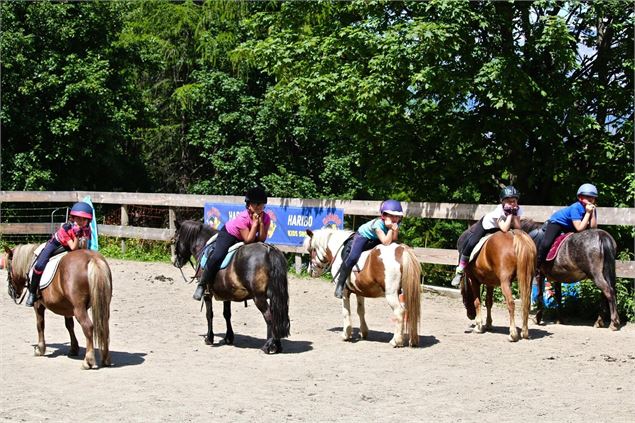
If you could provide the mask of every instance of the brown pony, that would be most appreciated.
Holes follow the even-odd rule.
[[[525,339],[529,339],[528,319],[531,297],[531,286],[536,260],[536,248],[532,240],[524,231],[513,230],[506,233],[502,232],[495,232],[484,244],[478,255],[466,268],[466,282],[461,284],[461,291],[468,318],[475,319],[475,332],[481,333],[486,329],[491,329],[492,325],[491,309],[493,302],[493,288],[500,285],[509,313],[509,340],[513,342],[520,340],[515,322],[515,305],[511,287],[512,281],[517,277],[522,306],[521,312],[523,323],[521,336]],[[481,284],[486,286],[486,299],[487,317],[485,329],[482,324],[480,293]],[[458,245],[462,245],[470,234],[468,229],[459,238]]]
[[[65,320],[65,325],[71,338],[69,356],[78,356],[79,346],[74,331],[73,316],[78,320],[86,338],[86,353],[82,365],[83,369],[97,368],[93,340],[98,344],[101,351],[101,366],[108,366],[112,363],[109,351],[109,326],[110,304],[112,293],[112,281],[110,268],[102,255],[94,251],[81,249],[70,252],[61,259],[51,284],[40,292],[40,296],[33,307],[36,314],[38,337],[38,343],[35,349],[35,356],[44,356],[46,349],[44,334],[45,321],[44,314],[46,309],[63,316]],[[8,293],[17,304],[22,302],[18,300],[28,283],[28,272],[35,259],[34,251],[39,246],[35,244],[17,245],[12,249],[5,247],[4,261],[8,276]],[[88,308],[92,308],[92,322],[88,314]]]

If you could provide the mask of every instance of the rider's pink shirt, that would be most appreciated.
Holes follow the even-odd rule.
[[[228,221],[225,225],[227,232],[241,241],[244,241],[239,230],[246,229],[250,230],[252,226],[252,221],[249,214],[249,210],[244,210],[238,214],[232,219]],[[265,212],[263,212],[263,228],[266,234],[268,232],[271,220],[270,216]]]

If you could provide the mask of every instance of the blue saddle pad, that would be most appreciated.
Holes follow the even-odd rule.
[[[201,255],[200,265],[201,269],[206,269],[207,260],[209,256],[213,251],[214,245],[215,247],[215,242],[213,242],[207,245],[206,245]],[[228,266],[239,247],[234,248],[233,245],[229,251],[224,258],[221,264],[220,269],[224,269]]]

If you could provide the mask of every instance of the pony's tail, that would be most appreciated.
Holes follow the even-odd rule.
[[[401,286],[403,291],[407,316],[407,324],[409,335],[409,342],[412,347],[418,346],[419,342],[418,330],[420,321],[421,305],[420,280],[421,282],[421,267],[413,249],[404,246],[404,254],[402,257],[402,269]]]
[[[524,232],[516,229],[513,233],[513,245],[517,260],[516,265],[516,273],[521,300],[523,322],[526,322],[528,317],[531,303],[531,293],[532,281],[535,271],[537,250],[534,241]]]
[[[288,304],[289,300],[288,289],[287,266],[287,261],[283,253],[274,247],[270,247],[270,280],[268,286],[268,294],[272,318],[272,330],[274,339],[279,339],[288,337],[290,333],[290,323],[288,311]]]
[[[110,305],[112,293],[112,278],[110,269],[107,262],[100,256],[90,258],[87,267],[88,280],[91,294],[91,305],[94,335],[95,341],[102,353],[102,358],[108,354],[109,338],[109,323]]]
[[[609,236],[600,232],[600,240],[602,248],[603,254],[603,275],[606,280],[615,291],[616,283],[616,271],[615,267],[616,259],[616,245],[614,240]]]

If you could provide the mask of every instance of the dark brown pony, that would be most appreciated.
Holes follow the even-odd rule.
[[[234,334],[231,324],[231,301],[242,302],[251,298],[264,317],[267,326],[267,340],[261,349],[268,354],[282,352],[281,338],[288,337],[290,330],[290,322],[288,314],[288,294],[287,261],[283,253],[272,245],[258,242],[239,247],[228,267],[219,271],[209,290],[214,298],[224,303],[224,316],[227,326],[224,340],[226,344],[233,344]],[[174,265],[180,268],[193,257],[198,261],[206,243],[216,231],[209,226],[198,221],[188,220],[181,222],[176,221],[176,230],[174,238],[175,250]],[[207,293],[204,297],[207,313],[208,332],[204,342],[212,346],[214,336],[212,327],[213,315],[211,296]]]
[[[544,282],[545,277],[554,284],[557,307],[557,321],[561,322],[559,311],[561,304],[561,282],[567,282],[578,281],[584,279],[591,279],[604,295],[604,299],[594,327],[604,327],[603,315],[610,313],[611,323],[609,327],[612,330],[619,330],[620,322],[616,302],[616,273],[615,269],[616,255],[616,244],[613,238],[606,231],[599,229],[588,229],[581,232],[574,233],[563,241],[554,260],[544,262],[539,270],[540,271],[538,291],[536,322],[540,323],[542,319]],[[529,219],[521,219],[521,226],[538,245],[543,234],[542,228],[543,224],[535,222]]]
[[[35,356],[44,356],[46,349],[44,334],[45,321],[44,316],[46,309],[64,317],[66,327],[71,338],[69,356],[78,356],[79,346],[74,331],[73,316],[79,321],[86,339],[86,353],[82,366],[83,370],[97,368],[93,341],[99,345],[102,366],[108,366],[112,363],[109,351],[109,327],[110,305],[112,293],[112,280],[110,268],[102,255],[94,251],[81,249],[70,252],[62,257],[51,284],[40,292],[40,296],[33,307],[36,314],[38,337],[38,343],[35,349]],[[8,294],[17,302],[28,282],[28,272],[35,259],[34,252],[39,245],[33,244],[17,245],[14,249],[5,248],[4,260],[8,276]],[[88,314],[88,308],[92,309],[92,321]]]
[[[492,325],[491,309],[493,302],[493,288],[500,285],[509,313],[509,340],[513,342],[518,341],[519,337],[515,322],[515,305],[511,287],[514,279],[518,279],[518,286],[521,299],[522,330],[521,335],[524,339],[529,339],[528,318],[531,301],[531,286],[536,260],[536,248],[533,242],[526,233],[518,230],[512,230],[506,233],[502,232],[495,232],[485,243],[475,259],[470,262],[465,270],[466,282],[461,282],[461,291],[468,318],[475,319],[475,332],[482,333],[486,329],[491,329]],[[486,285],[486,298],[487,318],[485,328],[482,326],[480,291],[482,285]],[[458,246],[463,245],[469,234],[469,229],[459,237]]]

